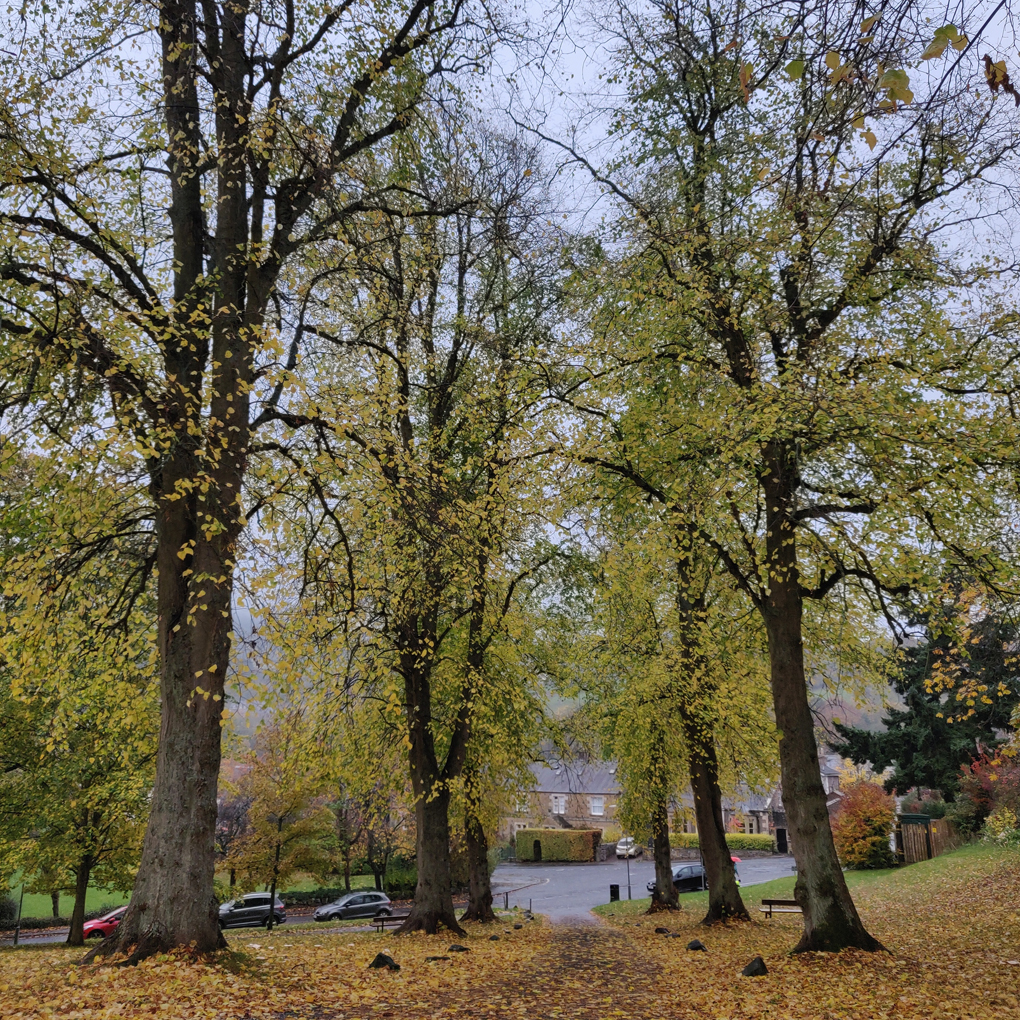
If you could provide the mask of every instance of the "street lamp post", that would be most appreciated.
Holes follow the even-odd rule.
[[[626,858],[627,870],[628,881],[627,879],[628,895],[628,900],[632,899],[631,885],[630,864],[630,855],[628,851]]]

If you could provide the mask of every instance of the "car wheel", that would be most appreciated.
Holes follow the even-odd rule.
[[[100,930],[92,929],[86,936],[86,938],[97,938],[101,939],[105,937]]]

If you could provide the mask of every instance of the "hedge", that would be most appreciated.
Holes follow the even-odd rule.
[[[726,833],[726,841],[729,849],[735,851],[748,851],[755,850],[776,852],[775,840],[773,836],[765,834]],[[670,833],[671,848],[699,849],[699,838],[697,834],[685,833]]]
[[[517,858],[521,861],[534,861],[534,842],[539,841],[541,848],[541,861],[594,861],[602,834],[600,829],[559,829],[529,828],[519,830],[516,835]]]

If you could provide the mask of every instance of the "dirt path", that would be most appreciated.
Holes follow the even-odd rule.
[[[658,964],[644,957],[639,948],[624,934],[607,925],[585,919],[588,923],[552,925],[547,945],[534,956],[529,966],[516,973],[507,973],[496,983],[480,989],[468,999],[462,994],[445,995],[435,1015],[442,1016],[445,1009],[462,1016],[468,1006],[476,1016],[508,1018],[603,1018],[617,1011],[644,1013],[661,970]]]

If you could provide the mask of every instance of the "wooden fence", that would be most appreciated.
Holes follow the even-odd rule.
[[[931,859],[958,845],[958,840],[951,823],[944,819],[935,819],[919,815],[901,815],[896,830],[896,847],[898,855],[903,863],[910,864]]]

